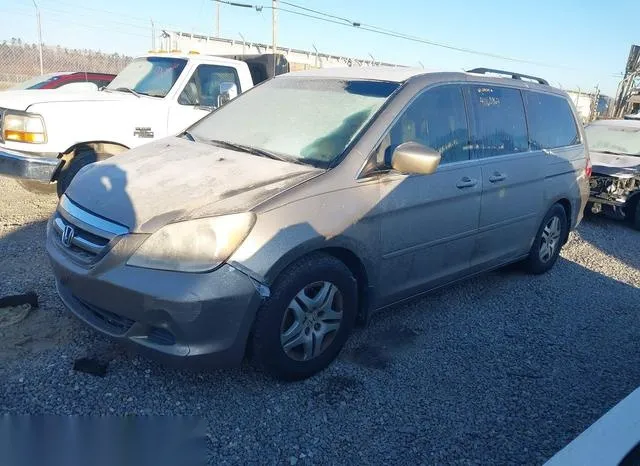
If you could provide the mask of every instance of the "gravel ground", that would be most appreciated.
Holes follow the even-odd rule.
[[[369,327],[357,331],[336,363],[315,378],[296,384],[281,384],[245,367],[236,370],[201,373],[169,369],[144,358],[130,354],[68,317],[55,295],[52,278],[43,248],[44,220],[55,206],[55,197],[27,194],[13,181],[0,178],[0,295],[36,290],[42,306],[17,325],[0,330],[0,411],[14,413],[103,414],[194,414],[205,418],[209,427],[212,464],[282,463],[289,464],[405,464],[426,463],[487,464],[542,463],[640,384],[640,234],[627,226],[603,219],[587,219],[567,244],[556,267],[545,276],[531,277],[513,269],[488,274],[374,316]],[[107,377],[101,378],[71,371],[74,358],[93,355],[110,360]]]

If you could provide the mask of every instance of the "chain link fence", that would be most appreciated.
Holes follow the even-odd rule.
[[[91,50],[71,49],[58,46],[42,46],[42,67],[44,74],[55,72],[75,71],[86,72],[109,73],[116,74],[120,71],[131,61],[132,57],[116,54],[109,54]],[[0,42],[0,89],[5,89],[41,74],[41,69],[39,47],[35,44],[24,43],[19,40]]]

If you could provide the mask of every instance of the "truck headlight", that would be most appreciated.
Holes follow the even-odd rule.
[[[39,115],[22,112],[15,112],[7,111],[4,116],[2,128],[2,136],[5,141],[10,141],[40,144],[47,142],[46,132],[43,118]]]
[[[127,261],[127,265],[145,268],[185,272],[204,272],[213,270],[227,260],[246,238],[255,222],[255,216],[251,213],[241,213],[169,224],[154,233],[147,238]]]

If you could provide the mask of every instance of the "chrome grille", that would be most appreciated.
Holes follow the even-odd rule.
[[[90,263],[100,257],[106,250],[110,242],[115,238],[128,232],[127,228],[86,211],[71,201],[67,196],[62,195],[58,208],[51,225],[56,233],[59,245],[67,250],[71,256],[84,263]]]

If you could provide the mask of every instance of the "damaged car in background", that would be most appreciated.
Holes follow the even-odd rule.
[[[628,120],[603,120],[594,122],[586,127],[589,149],[593,167],[593,171],[590,182],[590,196],[588,208],[592,213],[603,213],[612,218],[629,220],[634,228],[640,230],[640,121]]]

